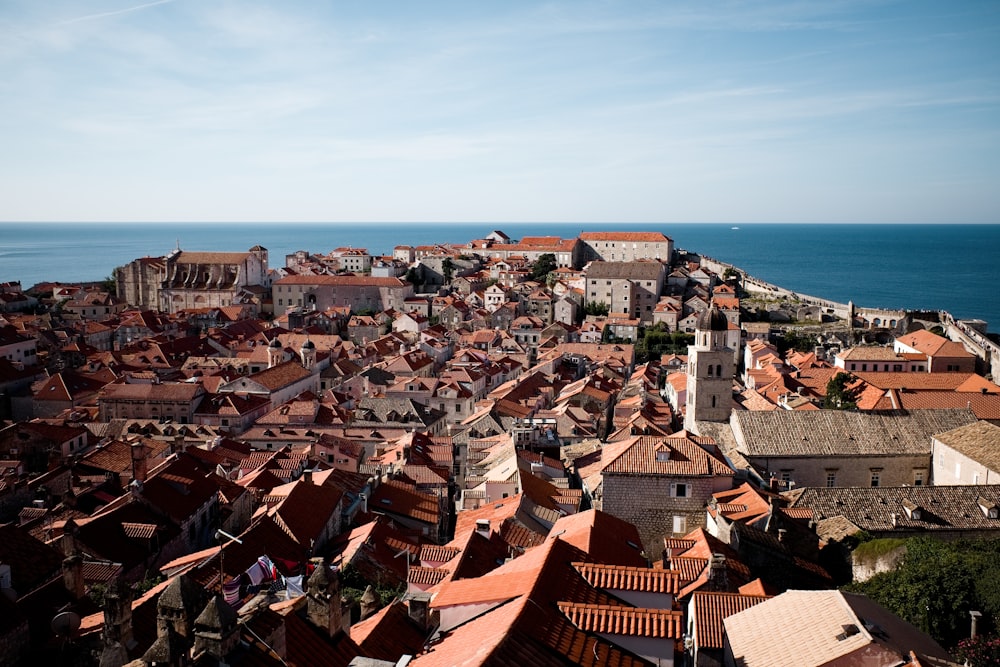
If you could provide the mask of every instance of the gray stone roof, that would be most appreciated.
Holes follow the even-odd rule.
[[[988,509],[1000,506],[1000,485],[964,485],[957,486],[853,487],[803,488],[781,494],[790,500],[789,507],[813,509],[814,520],[820,522],[833,517],[842,517],[867,532],[914,532],[968,530],[985,530],[1000,531],[1000,518],[989,518]],[[911,511],[913,507],[919,508],[919,520]]]
[[[949,410],[921,410],[909,411],[861,412],[831,410],[797,411],[780,410],[765,412],[746,411],[733,413],[732,425],[740,453],[750,457],[773,456],[797,457],[931,454],[931,435],[952,430],[975,422],[975,415],[968,409]]]
[[[612,262],[596,261],[591,263],[586,272],[586,279],[619,279],[642,280],[658,280],[665,271],[664,267],[661,263],[652,261],[638,262]]]
[[[936,440],[994,471],[1000,471],[1000,427],[996,426],[989,422],[980,421],[975,423],[960,427],[934,436]]]

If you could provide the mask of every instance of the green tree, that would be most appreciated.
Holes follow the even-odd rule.
[[[854,381],[854,377],[847,373],[843,372],[839,372],[828,381],[826,389],[826,395],[824,401],[824,408],[828,409],[843,410],[852,410],[857,409],[857,402],[860,392],[857,386],[852,387],[848,386]]]
[[[454,274],[454,263],[451,257],[446,257],[442,263],[442,269],[445,283],[450,283]]]
[[[418,270],[414,267],[410,267],[407,271],[405,277],[405,281],[413,285],[421,284],[420,276]]]
[[[555,255],[551,253],[544,253],[539,256],[532,266],[531,280],[539,282],[545,282],[547,276],[558,267]]]
[[[585,305],[584,310],[585,314],[589,316],[607,316],[609,312],[609,305],[603,302],[589,302]]]
[[[906,556],[894,570],[879,574],[867,581],[850,585],[847,589],[864,594],[933,637],[946,648],[953,647],[963,638],[968,636],[970,628],[970,611],[976,610],[984,614],[979,628],[984,633],[996,627],[1000,611],[1000,589],[995,585],[1000,579],[1000,545],[991,540],[944,541],[922,537],[906,540]]]

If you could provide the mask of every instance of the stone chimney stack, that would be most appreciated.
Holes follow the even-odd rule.
[[[428,632],[433,624],[432,615],[430,608],[431,594],[423,592],[409,594],[406,599],[408,604],[408,611],[410,619],[423,631]]]
[[[103,607],[104,621],[104,628],[103,635],[105,646],[110,647],[116,643],[130,650],[137,644],[133,637],[132,614],[132,591],[130,586],[123,580],[119,578],[111,582],[105,594]]]
[[[340,573],[338,568],[328,568],[322,558],[315,558],[310,561],[316,568],[308,580],[306,597],[307,601],[307,616],[310,622],[333,637],[342,631],[342,610],[340,588]]]
[[[364,593],[361,598],[360,603],[361,611],[360,620],[364,620],[368,618],[378,611],[379,607],[379,598],[375,593],[372,586],[368,585]]]
[[[79,551],[76,539],[78,528],[73,520],[69,518],[66,522],[61,542],[65,558],[62,563],[63,581],[68,592],[77,600],[82,599],[85,594],[85,584],[82,571],[83,557]]]
[[[147,473],[147,450],[145,444],[140,440],[131,444],[131,452],[132,474],[133,480],[137,480],[141,483],[146,481]]]
[[[205,652],[221,663],[227,654],[231,652],[239,642],[238,618],[236,613],[229,604],[224,601],[222,597],[217,595],[210,599],[206,607],[194,622],[194,655]]]

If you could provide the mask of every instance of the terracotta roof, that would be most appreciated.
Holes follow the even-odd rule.
[[[683,633],[683,612],[659,609],[647,609],[618,606],[559,602],[557,607],[576,627],[587,632],[636,636],[655,639],[679,639]]]
[[[653,242],[669,242],[671,239],[659,232],[581,232],[579,236],[580,240],[593,241]]]
[[[599,589],[611,589],[642,592],[678,594],[678,572],[669,570],[591,563],[577,562],[571,564],[589,584]]]
[[[143,523],[122,522],[122,529],[127,537],[132,538],[149,539],[157,532],[157,524]]]
[[[665,269],[664,265],[658,262],[647,261],[623,262],[611,262],[595,261],[590,264],[586,271],[586,277],[588,281],[594,279],[621,279],[654,281],[658,280],[664,275]]]
[[[420,560],[423,562],[439,562],[444,563],[450,560],[462,551],[456,547],[450,546],[422,545],[420,552]]]
[[[691,617],[694,622],[694,633],[699,649],[707,648],[724,649],[724,633],[723,620],[727,617],[756,605],[770,598],[767,597],[737,594],[721,592],[704,592],[698,591],[692,594],[691,607]]]
[[[735,474],[733,470],[721,460],[712,455],[701,446],[713,446],[716,442],[710,438],[698,437],[683,431],[666,437],[637,436],[624,452],[606,462],[602,471],[606,474],[692,476],[731,476]]]
[[[436,585],[446,578],[450,571],[444,568],[433,568],[418,566],[411,566],[408,575],[408,583],[419,585]]]

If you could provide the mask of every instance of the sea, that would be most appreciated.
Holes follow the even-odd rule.
[[[41,282],[76,282],[100,280],[110,275],[115,268],[143,256],[163,256],[178,247],[190,251],[244,251],[257,244],[268,249],[270,267],[283,266],[285,256],[299,250],[324,254],[337,247],[366,248],[371,254],[391,254],[393,246],[467,242],[499,229],[513,239],[546,235],[573,238],[583,231],[659,231],[672,238],[676,247],[738,266],[752,276],[802,294],[865,307],[917,310],[947,310],[956,318],[986,320],[991,332],[1000,330],[1000,224],[830,224],[758,223],[736,224],[680,223],[356,223],[52,223],[0,223],[0,282],[19,281],[24,289]]]

